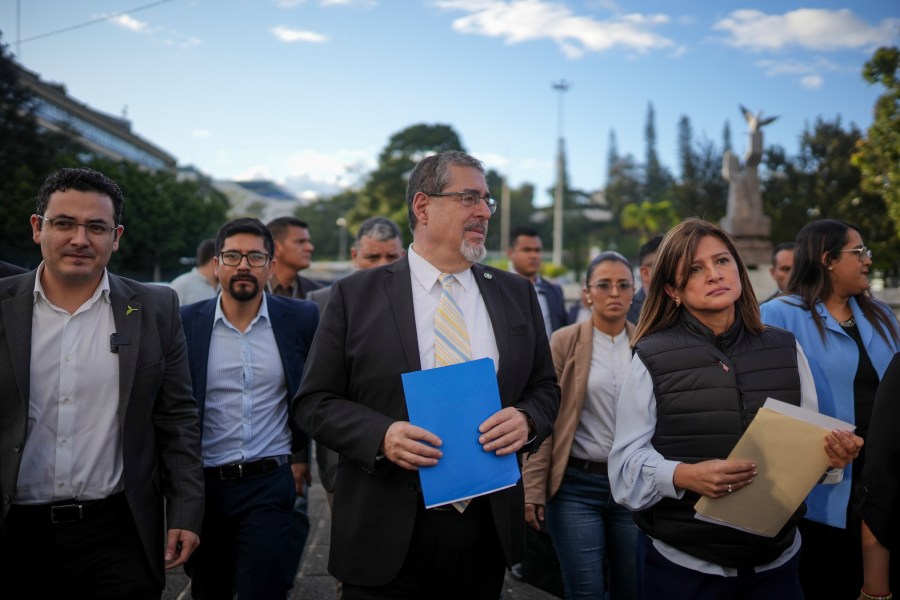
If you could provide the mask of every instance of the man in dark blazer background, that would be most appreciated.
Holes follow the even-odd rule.
[[[302,384],[294,402],[294,415],[306,432],[341,455],[335,486],[329,572],[344,583],[344,598],[426,597],[431,598],[498,598],[506,567],[521,560],[524,541],[524,505],[522,484],[473,499],[462,513],[448,506],[425,509],[417,470],[440,461],[439,440],[434,434],[409,423],[400,374],[434,366],[434,317],[441,293],[438,274],[453,274],[453,293],[460,307],[471,342],[471,358],[493,358],[503,408],[472,431],[486,451],[505,454],[535,450],[551,430],[558,408],[559,394],[539,304],[533,287],[526,279],[474,263],[483,258],[487,223],[496,206],[489,194],[481,162],[461,152],[451,151],[423,159],[412,172],[407,190],[408,213],[414,241],[407,256],[388,266],[358,272],[335,282],[312,348]]]
[[[27,590],[36,597],[84,597],[159,598],[165,583],[164,569],[181,565],[198,545],[203,513],[203,488],[196,403],[191,396],[186,350],[175,293],[167,287],[141,284],[109,273],[105,266],[121,241],[123,193],[111,179],[91,169],[63,169],[50,176],[39,191],[36,214],[31,217],[33,240],[41,246],[43,261],[36,270],[0,280],[0,550],[0,570],[5,589]]]
[[[537,230],[526,226],[518,226],[511,231],[509,237],[509,246],[507,253],[512,271],[528,279],[535,287],[538,297],[548,338],[551,336],[552,332],[568,324],[568,316],[566,311],[563,290],[559,285],[542,278],[540,274],[542,262],[542,241]]]
[[[297,391],[308,351],[318,323],[318,307],[312,302],[263,293],[272,269],[274,247],[271,233],[258,219],[242,218],[225,223],[216,235],[214,263],[221,293],[215,298],[181,307],[194,393],[199,406],[206,491],[206,511],[203,526],[205,545],[189,561],[193,598],[236,598],[283,599],[293,580],[302,549],[290,546],[293,501],[310,482],[309,439],[290,416],[290,402]]]

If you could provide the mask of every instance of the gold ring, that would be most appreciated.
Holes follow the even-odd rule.
[[[733,492],[732,485],[730,484],[728,484],[728,488],[727,488],[729,493]]]

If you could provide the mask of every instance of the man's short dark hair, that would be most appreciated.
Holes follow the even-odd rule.
[[[518,226],[511,231],[509,237],[509,247],[515,247],[518,238],[522,236],[529,237],[536,237],[541,238],[537,230],[528,226]]]
[[[449,167],[454,166],[473,168],[484,174],[485,170],[482,162],[462,151],[452,150],[433,155],[422,159],[413,169],[410,175],[406,193],[409,226],[410,230],[414,232],[417,221],[414,213],[413,199],[418,192],[423,192],[427,194],[441,193],[447,185],[449,178]]]
[[[111,179],[98,171],[88,168],[61,168],[46,178],[39,191],[36,200],[36,214],[44,216],[51,195],[56,192],[70,189],[82,192],[95,192],[108,196],[113,204],[115,225],[118,226],[121,222],[124,200],[124,196],[118,185]]]
[[[776,258],[778,253],[785,250],[795,250],[796,246],[796,242],[790,241],[788,242],[783,242],[778,244],[773,248],[772,255],[772,266],[776,266]]]
[[[279,241],[283,239],[287,234],[289,227],[297,227],[309,230],[308,223],[298,218],[289,216],[283,216],[271,220],[266,226],[270,231],[273,237]]]
[[[262,237],[265,248],[270,256],[274,256],[274,243],[272,232],[259,220],[255,218],[238,218],[225,223],[218,231],[215,241],[215,251],[216,255],[220,255],[226,239],[235,235],[244,233]]]
[[[638,259],[638,266],[641,266],[645,257],[657,251],[663,239],[663,235],[656,235],[649,240],[639,248]]]
[[[212,238],[202,241],[198,246],[196,252],[197,265],[200,266],[204,265],[211,261],[216,254],[216,240]]]
[[[355,238],[355,243],[357,246],[363,237],[369,237],[381,242],[386,241],[401,237],[401,233],[398,227],[392,220],[380,216],[376,216],[365,220],[361,225]]]

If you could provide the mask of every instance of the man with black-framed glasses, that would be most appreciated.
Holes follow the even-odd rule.
[[[270,230],[257,219],[243,218],[225,223],[217,234],[214,262],[221,290],[218,297],[182,307],[181,311],[187,342],[194,395],[199,405],[203,463],[207,498],[203,528],[205,545],[188,563],[193,598],[255,598],[284,600],[293,578],[287,541],[291,533],[293,500],[310,483],[308,438],[289,417],[289,403],[298,387],[309,347],[318,323],[318,308],[313,302],[269,295],[264,290],[273,268],[274,242]],[[273,349],[281,360],[272,360]]]
[[[115,182],[93,169],[75,168],[57,170],[42,185],[31,221],[33,240],[40,245],[43,261],[36,270],[0,281],[0,456],[0,557],[4,586],[45,597],[158,599],[165,584],[164,569],[182,565],[198,545],[204,504],[197,407],[191,395],[185,345],[175,292],[167,287],[143,284],[108,273],[107,264],[122,240],[123,193]]]

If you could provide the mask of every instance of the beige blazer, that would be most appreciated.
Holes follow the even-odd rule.
[[[526,504],[545,505],[559,489],[569,457],[574,436],[584,404],[592,356],[593,336],[593,326],[591,318],[562,328],[553,333],[550,344],[553,361],[561,390],[561,402],[552,435],[546,439],[537,452],[527,458],[523,465],[522,472],[525,489],[525,500]],[[631,340],[635,328],[630,322],[626,322],[626,333]]]

